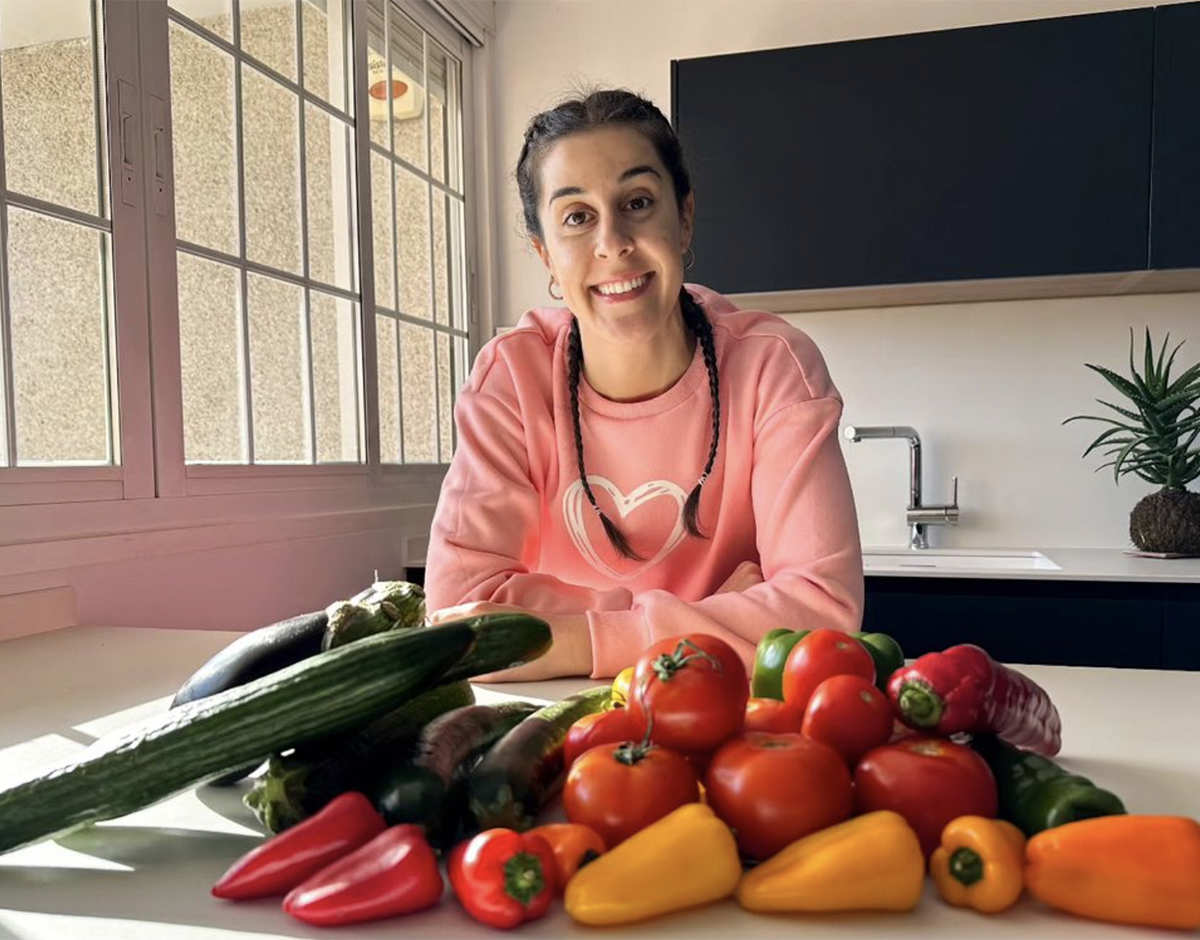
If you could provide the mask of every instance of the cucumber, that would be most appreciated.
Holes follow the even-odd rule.
[[[506,734],[488,753],[467,779],[468,810],[481,829],[501,827],[523,831],[532,827],[540,810],[561,788],[564,776],[563,745],[568,729],[579,718],[604,709],[610,700],[611,685],[581,692],[539,709]]]
[[[548,622],[525,613],[494,613],[445,623],[466,624],[476,635],[476,641],[467,654],[442,677],[446,682],[468,678],[511,667],[522,665],[539,657],[550,649],[552,637]]]
[[[371,791],[372,800],[389,825],[404,823],[421,823],[431,841],[444,845],[446,833],[454,830],[448,811],[449,794],[455,781],[464,776],[493,744],[523,720],[538,710],[538,706],[525,702],[507,702],[494,705],[472,705],[448,711],[427,724],[420,732],[410,759],[393,764],[380,775]]]
[[[409,753],[415,744],[417,736],[427,723],[448,711],[474,703],[473,689],[467,681],[461,680],[426,691],[353,733],[304,745],[285,755],[274,754],[269,758],[266,773],[257,778],[243,797],[243,802],[268,832],[276,834],[317,813],[336,797],[350,790],[366,791],[382,763]]]
[[[273,752],[360,726],[433,684],[474,643],[475,632],[461,624],[382,633],[312,657],[238,687],[168,710],[156,719],[135,728],[100,738],[72,761],[0,791],[0,853],[97,821],[124,815],[157,802],[195,784],[225,774]]]

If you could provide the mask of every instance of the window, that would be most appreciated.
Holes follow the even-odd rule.
[[[302,476],[350,479],[384,465],[445,465],[453,452],[452,399],[467,373],[472,339],[468,279],[465,73],[471,52],[420,0],[67,0],[55,6],[0,0],[0,505],[251,491],[256,473],[308,487]]]
[[[0,6],[0,116],[0,377],[0,467],[117,466],[121,461],[118,423],[112,285],[112,225],[108,202],[104,74],[101,9],[87,2],[74,3],[62,18],[40,16],[36,5],[6,0]]]

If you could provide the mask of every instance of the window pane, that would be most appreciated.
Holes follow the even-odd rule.
[[[110,463],[110,391],[108,302],[108,234],[9,206],[8,213],[9,236],[8,253],[13,373],[18,465],[50,463]]]
[[[399,387],[396,321],[391,317],[376,315],[377,374],[381,463],[401,463],[399,415]]]
[[[446,116],[447,76],[449,65],[449,59],[445,51],[430,41],[428,66],[429,96],[430,172],[434,179],[446,182],[446,157],[447,153],[446,140],[447,127]]]
[[[98,181],[97,152],[97,113],[103,114],[103,99],[98,112],[95,99],[95,75],[90,3],[84,0],[55,4],[54,15],[47,15],[45,5],[24,0],[1,0],[0,5],[0,84],[3,90],[4,155],[8,189],[95,215],[104,213]]]
[[[168,0],[168,5],[193,21],[227,40],[232,42],[232,5],[230,0]]]
[[[403,401],[403,434],[405,463],[437,463],[435,380],[433,335],[431,330],[400,321],[401,374]]]
[[[398,298],[399,310],[412,316],[432,319],[429,246],[429,184],[415,177],[405,169],[399,167],[395,169],[398,280]]]
[[[244,0],[240,5],[241,33],[241,48],[247,53],[292,81],[296,81],[296,25],[294,0]]]
[[[447,236],[447,196],[435,188],[432,192],[433,249],[435,301],[436,315],[438,322],[448,324],[450,320],[449,275],[449,262]]]
[[[234,66],[232,57],[179,25],[170,23],[170,55],[174,165],[176,192],[175,211],[177,238],[235,255],[239,253],[238,240],[234,82]]]
[[[391,162],[373,152],[371,158],[371,183],[375,294],[376,304],[395,310],[396,305],[393,283],[393,228]]]
[[[307,105],[305,122],[309,266],[312,279],[351,290],[357,287],[355,258],[357,233],[351,182],[351,168],[353,164],[353,147],[351,129],[315,106]]]
[[[424,113],[426,96],[423,87],[423,31],[394,7],[389,8],[389,34],[391,58],[393,141],[394,153],[411,164],[423,170],[427,167],[426,141]],[[387,88],[385,84],[377,93],[382,93],[386,102]]]
[[[469,307],[465,261],[466,253],[463,202],[452,197],[447,200],[450,207],[450,263],[453,274],[450,283],[452,313],[452,325],[457,329],[465,331],[468,329]]]
[[[441,462],[448,463],[452,454],[452,388],[450,356],[450,336],[439,332],[436,336],[437,352],[438,409],[439,419],[438,427],[439,435],[439,456]]]
[[[180,343],[185,455],[186,462],[244,463],[247,459],[244,384],[244,368],[239,270],[177,251]]]
[[[391,147],[388,118],[387,54],[384,35],[384,13],[382,3],[387,0],[370,0],[367,6],[368,33],[367,44],[367,60],[365,74],[368,85],[369,124],[371,141],[386,149]]]
[[[352,113],[352,102],[347,101],[348,88],[346,63],[347,37],[345,14],[350,0],[326,0],[303,0],[301,5],[303,37],[303,84],[306,89],[344,112]]]
[[[358,382],[357,304],[311,290],[310,295],[310,313],[317,456],[317,462],[357,462],[361,460],[359,437],[360,418]]]
[[[462,173],[462,112],[461,81],[462,63],[451,57],[447,57],[446,135],[445,140],[448,183],[456,192],[462,193],[464,188]]]
[[[250,335],[250,371],[255,463],[304,462],[309,459],[309,441],[306,348],[304,341],[304,311],[303,290],[298,286],[270,278],[248,274],[248,312]]]
[[[296,273],[301,270],[297,96],[252,68],[243,67],[243,133],[246,212],[246,253],[250,260]]]

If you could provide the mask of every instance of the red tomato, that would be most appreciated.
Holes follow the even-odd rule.
[[[636,733],[627,709],[621,708],[586,715],[574,722],[568,730],[564,743],[564,768],[568,769],[581,754],[592,747],[602,744],[619,743],[638,740],[641,736]]]
[[[698,779],[691,765],[683,756],[664,748],[652,746],[644,750],[636,745],[608,744],[592,748],[578,758],[567,775],[561,800],[568,820],[588,826],[600,835],[610,849],[625,839],[682,805],[700,800]]]
[[[827,628],[815,629],[797,643],[790,652],[784,666],[782,678],[783,700],[801,710],[805,709],[812,694],[820,683],[831,676],[847,674],[862,676],[873,683],[875,679],[875,668],[873,659],[860,642],[845,633]]]
[[[742,728],[748,695],[748,678],[740,655],[726,642],[708,634],[691,634],[666,639],[647,648],[637,660],[628,707],[636,728],[645,731],[649,715],[653,723],[651,733],[652,742],[675,750],[693,752],[711,751]]]
[[[780,700],[769,698],[752,698],[747,701],[743,731],[756,731],[776,733],[800,732],[803,719],[803,712],[788,705]]]
[[[812,694],[803,715],[801,733],[831,746],[841,754],[851,768],[869,750],[888,742],[892,734],[894,717],[893,708],[889,698],[869,680],[859,675],[836,675],[822,681]]]
[[[917,834],[927,858],[939,844],[942,830],[949,821],[962,815],[997,816],[997,791],[994,778],[986,762],[970,748],[941,738],[925,736],[914,736],[870,750],[858,764],[854,776],[857,810],[862,813],[888,808],[902,815]]]
[[[854,810],[850,773],[840,755],[828,746],[795,733],[774,734],[750,732],[727,741],[713,757],[704,781],[707,801],[717,815],[734,829],[741,854],[763,860],[797,839],[847,819]]]

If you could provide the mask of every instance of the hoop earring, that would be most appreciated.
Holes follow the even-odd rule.
[[[684,268],[687,270],[693,267],[695,262],[695,255],[693,250],[690,245],[684,252]],[[689,253],[691,256],[690,260],[686,260]]]
[[[555,283],[555,279],[552,275],[548,284],[548,292],[551,298],[562,301],[564,299],[563,295],[554,295],[552,290]]]

